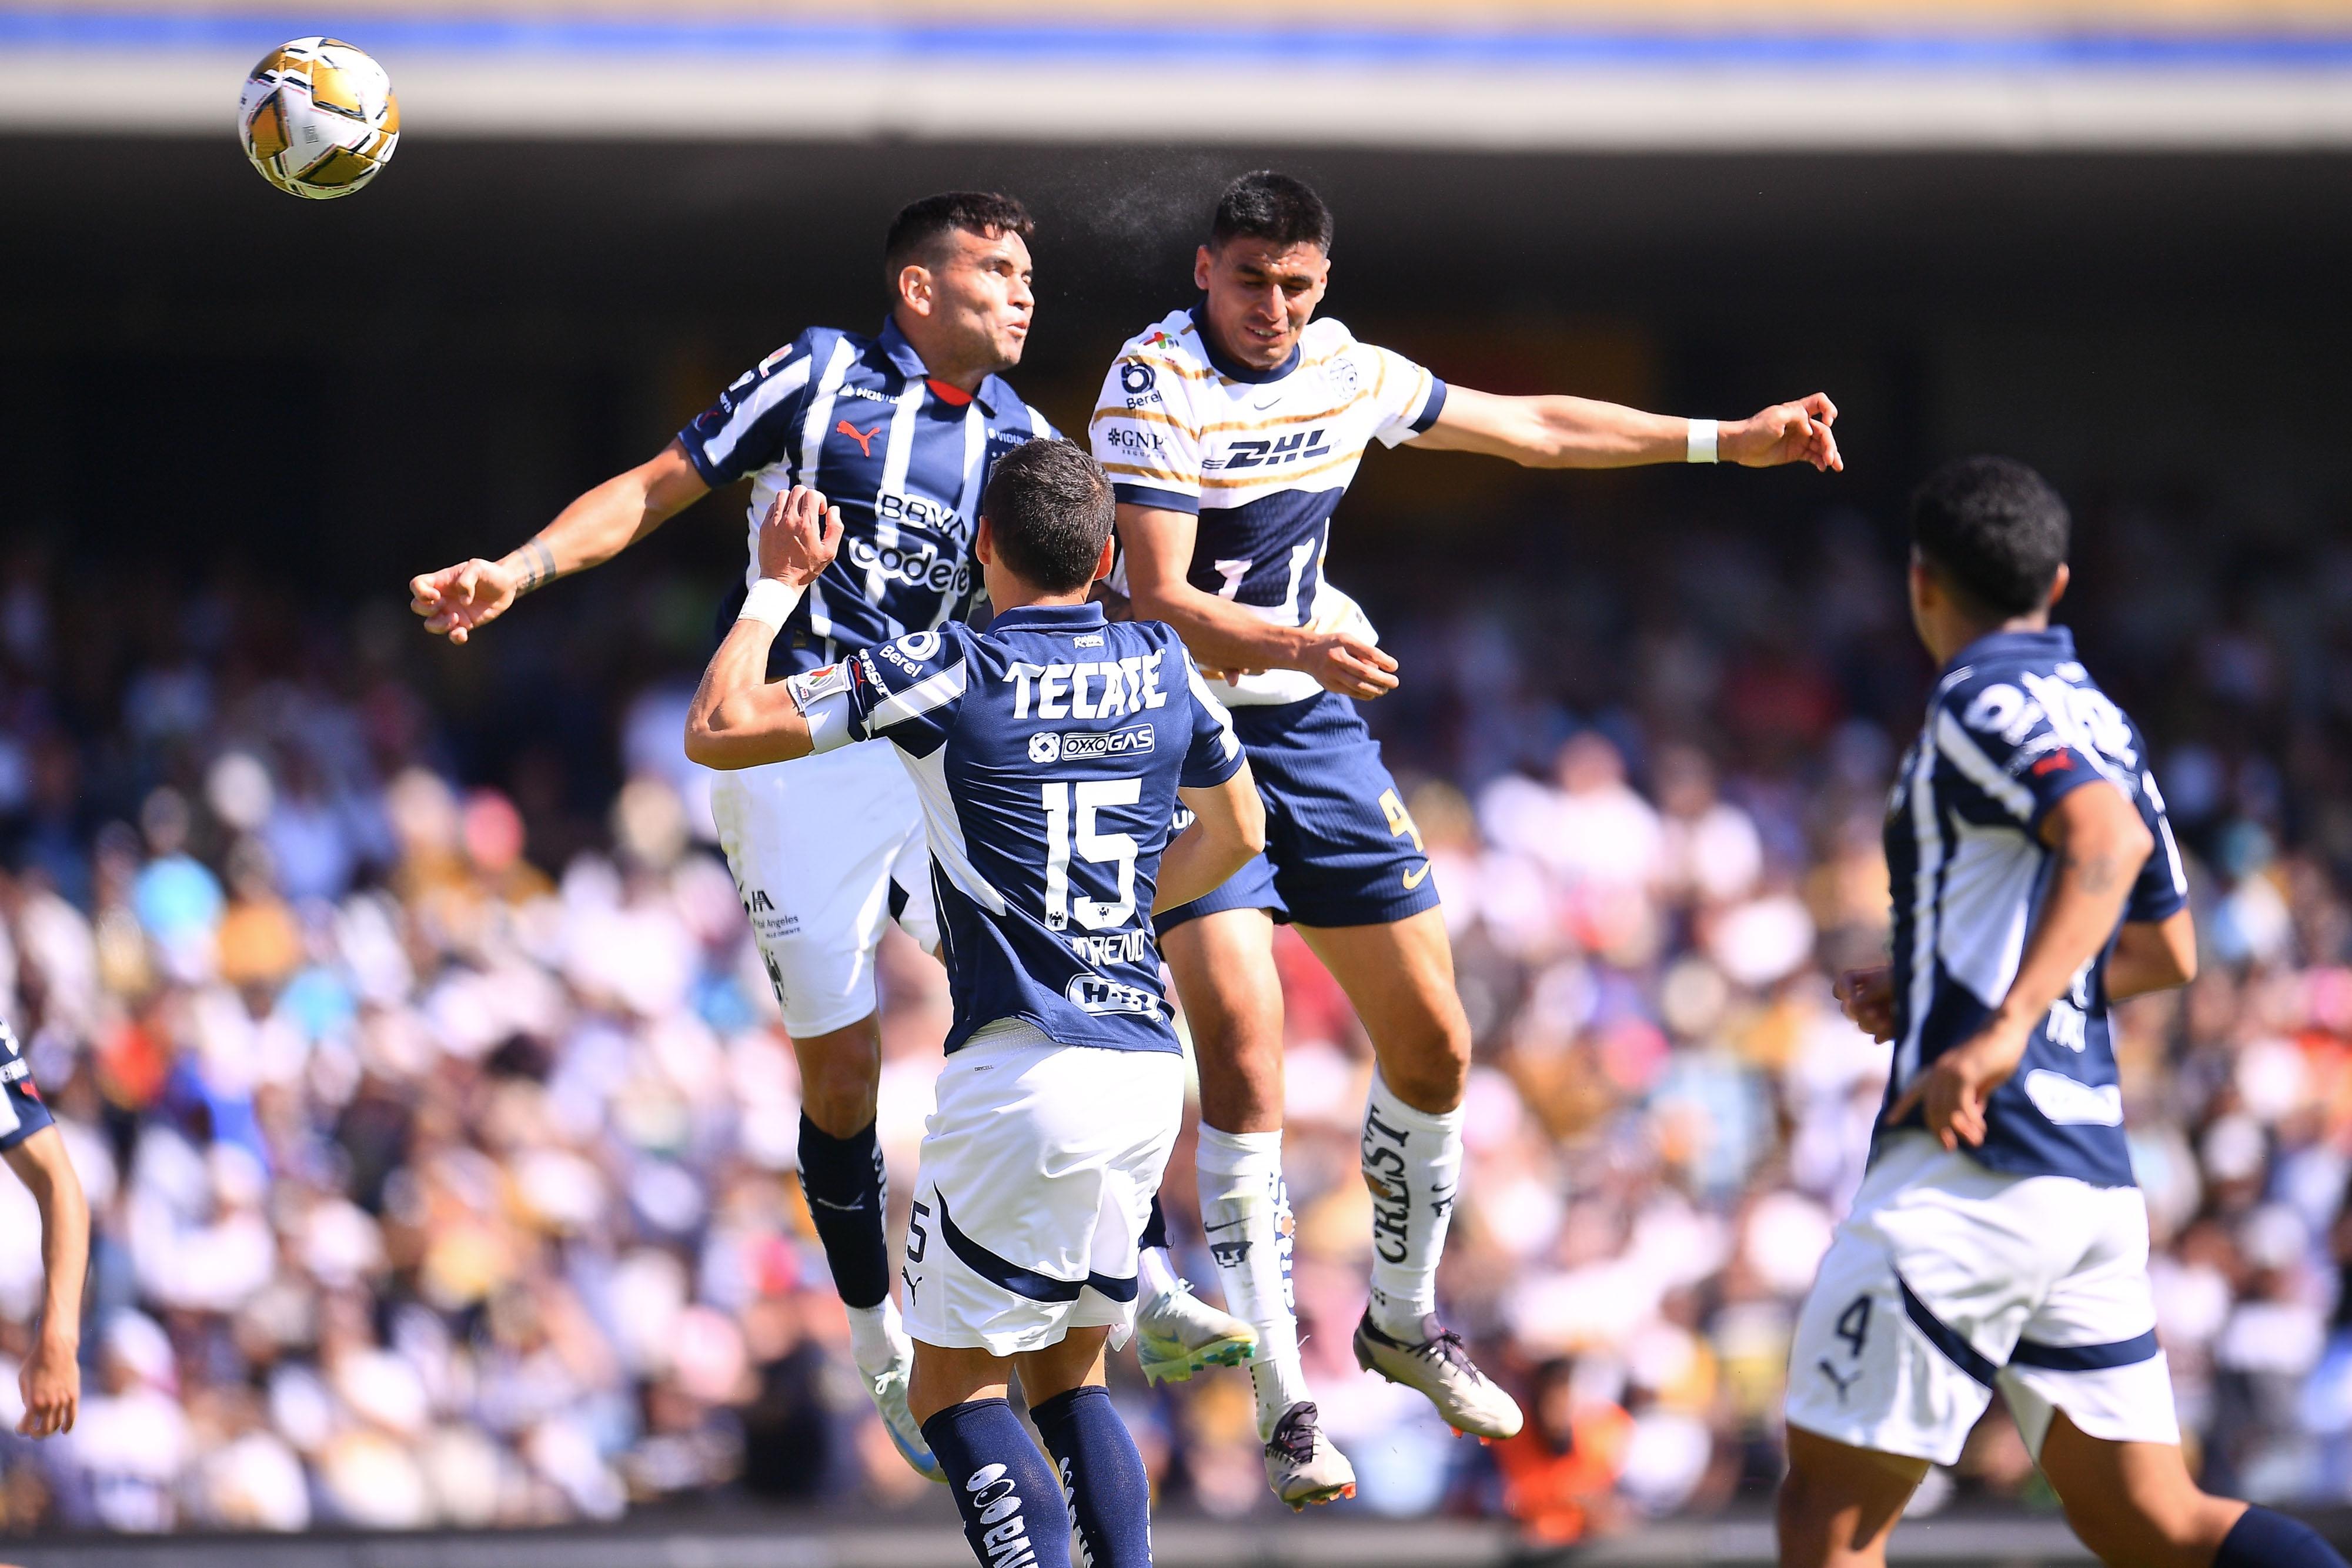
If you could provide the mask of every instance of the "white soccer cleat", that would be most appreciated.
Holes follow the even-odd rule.
[[[1157,1295],[1139,1308],[1136,1322],[1138,1357],[1148,1384],[1187,1380],[1208,1367],[1244,1365],[1256,1357],[1259,1335],[1248,1322],[1217,1309],[1192,1294],[1187,1282],[1179,1280],[1176,1289]]]
[[[892,1442],[913,1470],[929,1480],[945,1484],[948,1479],[922,1436],[919,1424],[912,1416],[908,1403],[908,1387],[911,1367],[911,1345],[881,1372],[866,1375],[864,1379]]]
[[[1422,1341],[1408,1343],[1381,1332],[1368,1311],[1355,1330],[1352,1345],[1359,1365],[1391,1382],[1424,1394],[1457,1435],[1473,1435],[1488,1441],[1513,1437],[1523,1428],[1524,1417],[1514,1399],[1478,1369],[1468,1355],[1458,1334],[1444,1329],[1433,1312],[1422,1318]]]
[[[1278,1499],[1297,1511],[1342,1497],[1352,1498],[1356,1492],[1356,1478],[1350,1463],[1321,1430],[1318,1405],[1307,1400],[1288,1406],[1263,1448],[1268,1481]]]

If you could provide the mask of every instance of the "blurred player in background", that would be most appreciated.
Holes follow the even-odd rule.
[[[89,1215],[84,1196],[54,1120],[38,1095],[14,1031],[0,1022],[0,1155],[35,1198],[42,1227],[41,1247],[45,1284],[40,1322],[32,1354],[20,1370],[18,1383],[24,1410],[16,1429],[22,1435],[38,1438],[72,1430],[79,1405],[80,1375],[78,1360],[83,1291],[89,1254]]]
[[[1780,1500],[1780,1559],[1786,1568],[1879,1568],[1893,1528],[1930,1464],[1952,1465],[1997,1388],[2082,1540],[2107,1563],[2194,1568],[2343,1568],[2343,1560],[2299,1521],[2199,1491],[2182,1458],[2168,1367],[2156,1339],[2146,1207],[2134,1180],[2108,1015],[2111,1002],[2192,979],[2197,952],[2182,867],[2139,730],[2096,685],[2049,610],[2067,588],[2068,514],[2055,492],[2022,464],[1983,457],[1947,465],[1914,497],[1910,596],[1915,626],[1943,671],[1891,799],[1884,838],[1894,894],[1892,966],[1846,976],[1840,988],[1849,1016],[1895,1051],[1868,1174],[1822,1264],[1793,1339],[1788,1400],[1790,1472]]]
[[[1172,622],[1204,667],[1235,674],[1215,688],[1232,710],[1268,810],[1268,852],[1223,888],[1158,922],[1200,1058],[1203,1120],[1198,1160],[1204,1222],[1231,1310],[1255,1326],[1261,1343],[1253,1372],[1270,1484],[1294,1507],[1336,1495],[1353,1481],[1348,1462],[1325,1438],[1301,1370],[1286,1274],[1290,1224],[1280,1170],[1282,997],[1271,950],[1273,919],[1291,921],[1339,982],[1364,1024],[1379,1061],[1362,1134],[1362,1170],[1375,1197],[1371,1301],[1353,1337],[1360,1364],[1427,1395],[1455,1429],[1497,1438],[1518,1431],[1522,1415],[1436,1317],[1435,1276],[1463,1157],[1461,1118],[1471,1039],[1453,982],[1451,951],[1420,837],[1353,703],[1393,690],[1397,670],[1356,605],[1323,578],[1329,522],[1370,442],[1485,454],[1535,466],[1596,468],[1686,461],[1841,467],[1829,399],[1818,394],[1721,426],[1566,396],[1503,397],[1447,385],[1401,355],[1357,341],[1338,320],[1314,319],[1329,280],[1332,216],[1313,191],[1295,179],[1265,171],[1239,178],[1222,195],[1193,276],[1204,298],[1130,339],[1112,366],[1089,426],[1094,451],[1118,482],[1122,591],[1138,618]]]
[[[431,630],[461,643],[528,592],[614,556],[712,489],[751,476],[746,591],[757,581],[761,519],[795,486],[823,486],[845,515],[845,544],[773,642],[772,674],[797,674],[906,634],[961,622],[982,587],[972,551],[978,505],[996,460],[1053,427],[1000,377],[1019,361],[1033,318],[1031,217],[1018,201],[994,193],[949,193],[912,203],[893,220],[883,247],[892,312],[877,337],[813,328],[742,375],[653,459],[582,495],[529,542],[497,561],[475,559],[412,580],[413,606]],[[803,1082],[798,1162],[813,1217],[852,1325],[854,1355],[898,1446],[919,1472],[940,1479],[904,1402],[909,1352],[889,1290],[882,1155],[874,1134],[880,1055],[874,963],[886,922],[894,919],[929,951],[939,944],[916,790],[886,747],[851,747],[801,768],[730,772],[714,785],[712,805],[719,837],[792,1036]],[[1248,1329],[1185,1293],[1160,1312],[1213,1354],[1247,1353]]]
[[[1096,1568],[1146,1568],[1150,1560],[1147,1472],[1104,1387],[1103,1352],[1133,1321],[1141,1231],[1181,1119],[1185,1075],[1149,922],[1154,906],[1211,891],[1263,847],[1263,812],[1237,738],[1171,627],[1108,621],[1087,591],[1111,563],[1114,503],[1109,477],[1075,445],[1046,439],[1001,462],[986,489],[976,544],[995,617],[984,632],[953,622],[904,635],[821,669],[768,682],[769,643],[832,558],[843,528],[811,492],[796,488],[762,530],[761,580],[708,672],[688,724],[688,755],[720,768],[757,765],[887,738],[916,782],[926,818],[954,1012],[935,1111],[928,1124],[902,1274],[916,1352],[911,1406],[947,1476],[982,1568],[1065,1568],[1074,1516],[1083,1561]],[[1016,1368],[1057,1479],[1006,1403]],[[1169,842],[1179,799],[1195,821]]]

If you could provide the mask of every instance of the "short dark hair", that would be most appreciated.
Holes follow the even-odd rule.
[[[2029,465],[2002,456],[1972,456],[1951,461],[1937,470],[1913,494],[1910,508],[1912,540],[1919,558],[1972,608],[2001,619],[2030,613],[2046,604],[2054,578],[2068,555],[2071,526],[2067,507],[2052,486]]]
[[[1211,246],[1218,248],[1234,237],[1255,238],[1283,246],[1306,243],[1329,253],[1335,229],[1331,212],[1311,187],[1293,177],[1265,169],[1242,175],[1228,184],[1218,201],[1211,227]]]
[[[1010,233],[1027,240],[1034,234],[1034,220],[1017,198],[991,192],[949,192],[924,197],[903,207],[892,221],[885,239],[886,282],[894,289],[899,273],[906,266],[926,261],[933,256],[942,236],[960,230],[992,239]]]
[[[1066,593],[1090,585],[1115,522],[1116,504],[1111,481],[1102,466],[1083,450],[1065,439],[1039,438],[1029,441],[996,462],[982,499],[981,514],[988,520],[1003,565],[1024,581],[1051,593]]]

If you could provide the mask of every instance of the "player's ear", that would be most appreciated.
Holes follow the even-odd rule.
[[[2067,563],[2062,562],[2057,566],[2044,605],[2045,610],[2055,606],[2066,592],[2071,581],[2071,570]]]
[[[991,520],[983,514],[979,519],[975,535],[974,547],[977,559],[984,565],[996,565],[995,548]]]
[[[933,304],[933,282],[929,270],[919,264],[910,263],[900,269],[897,281],[898,300],[919,315],[928,316]]]
[[[1193,279],[1196,288],[1205,292],[1209,286],[1213,259],[1211,248],[1206,244],[1197,247]]]
[[[1108,578],[1111,573],[1115,561],[1116,535],[1106,538],[1094,570],[1092,581],[1099,581]]]

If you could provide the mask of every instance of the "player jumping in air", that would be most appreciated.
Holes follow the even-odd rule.
[[[41,1224],[41,1249],[45,1285],[40,1324],[33,1354],[20,1370],[18,1383],[24,1409],[16,1431],[33,1438],[72,1430],[78,1411],[81,1378],[78,1361],[83,1291],[89,1251],[89,1215],[84,1195],[53,1118],[35,1090],[27,1064],[12,1030],[0,1022],[0,1155],[34,1197]]]
[[[976,543],[995,618],[983,632],[955,622],[902,635],[820,669],[768,683],[770,641],[831,561],[844,528],[808,490],[795,488],[761,531],[761,580],[706,674],[688,724],[688,754],[716,768],[743,768],[817,753],[817,761],[868,737],[888,741],[921,800],[954,1010],[935,1111],[928,1124],[902,1273],[915,1354],[911,1406],[949,1480],[982,1568],[1067,1568],[1073,1519],[1092,1568],[1146,1568],[1150,1560],[1147,1473],[1103,1384],[1103,1351],[1133,1321],[1140,1234],[1181,1117],[1184,1067],[1161,988],[1150,911],[1212,890],[1263,847],[1264,815],[1237,738],[1171,627],[1108,621],[1087,590],[1110,565],[1114,505],[1109,477],[1075,445],[1039,440],[1001,460],[985,490]],[[1005,1397],[1015,1369],[1058,1479],[1013,1416]],[[1169,842],[1179,799],[1196,821]]]
[[[1357,341],[1338,320],[1314,318],[1329,279],[1332,217],[1314,192],[1296,179],[1263,171],[1239,178],[1223,192],[1193,271],[1202,299],[1130,339],[1111,368],[1089,428],[1094,451],[1118,482],[1122,581],[1136,617],[1171,622],[1205,668],[1249,674],[1213,686],[1229,706],[1268,809],[1268,851],[1229,884],[1158,921],[1200,1061],[1203,1119],[1198,1159],[1204,1222],[1231,1309],[1258,1331],[1253,1375],[1270,1483],[1295,1507],[1333,1497],[1353,1481],[1348,1462],[1324,1437],[1301,1371],[1287,1278],[1289,1220],[1280,1169],[1282,997],[1271,948],[1273,919],[1291,921],[1346,990],[1379,1059],[1362,1135],[1362,1170],[1374,1196],[1372,1291],[1353,1344],[1362,1365],[1426,1394],[1454,1428],[1496,1438],[1517,1432],[1522,1416],[1436,1318],[1435,1276],[1462,1161],[1461,1106],[1471,1050],[1437,894],[1416,830],[1353,703],[1391,691],[1399,679],[1359,610],[1323,576],[1329,522],[1370,442],[1481,453],[1534,466],[1597,468],[1684,461],[1840,467],[1831,401],[1819,394],[1720,426],[1566,396],[1504,397],[1448,386],[1399,354]]]
[[[2007,459],[1974,458],[1947,465],[1914,497],[1909,591],[1915,626],[1943,670],[1891,797],[1884,837],[1893,888],[1893,965],[1845,976],[1839,988],[1850,1017],[1895,1051],[1868,1173],[1822,1263],[1794,1336],[1787,1405],[1790,1468],[1778,1509],[1783,1568],[1880,1568],[1893,1527],[1931,1463],[1952,1464],[1997,1387],[2082,1541],[2109,1564],[2165,1568],[2344,1568],[2343,1559],[2298,1521],[2200,1491],[2183,1462],[2168,1366],[2155,1333],[2146,1206],[2134,1182],[2108,1013],[2112,1001],[2188,982],[2197,958],[2181,866],[2141,734],[2078,662],[2071,633],[2048,621],[2069,580],[2067,510],[2038,474]]]
[[[981,585],[972,552],[976,509],[996,460],[1053,427],[1000,377],[1019,361],[1034,314],[1029,215],[1018,201],[991,193],[949,193],[908,204],[891,224],[883,249],[892,311],[877,337],[812,328],[744,373],[654,458],[579,497],[532,539],[498,561],[474,559],[412,580],[413,606],[431,630],[461,643],[530,591],[610,559],[711,490],[751,476],[749,589],[756,580],[761,519],[794,485],[822,486],[845,514],[845,545],[774,642],[774,674],[802,673],[908,633],[957,623],[971,611]],[[796,769],[751,768],[719,779],[711,800],[720,840],[781,1006],[803,1077],[798,1161],[812,1215],[851,1322],[855,1359],[898,1447],[918,1471],[940,1479],[905,1404],[909,1352],[890,1292],[882,1160],[874,1132],[880,1062],[873,960],[887,921],[895,919],[927,950],[938,942],[917,793],[886,747],[856,747]],[[1174,1332],[1214,1354],[1244,1328],[1182,1291],[1160,1315]]]

